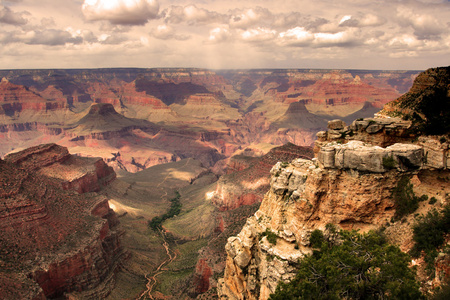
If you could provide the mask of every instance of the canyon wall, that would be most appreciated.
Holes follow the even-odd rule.
[[[0,254],[2,267],[0,274],[0,297],[4,299],[49,299],[62,297],[73,299],[97,299],[107,296],[114,285],[114,274],[126,255],[120,241],[121,231],[118,226],[118,219],[114,212],[109,208],[108,199],[93,192],[98,191],[102,186],[115,178],[115,172],[101,160],[75,157],[70,155],[66,148],[53,144],[39,146],[9,155],[0,161],[1,198],[0,211],[0,238],[2,245]]]
[[[309,238],[313,230],[320,229],[327,232],[326,225],[331,223],[342,229],[366,231],[386,226],[385,232],[390,242],[398,245],[402,251],[409,251],[414,244],[412,237],[412,226],[416,221],[415,216],[409,214],[400,221],[394,219],[396,207],[392,194],[400,179],[406,177],[412,182],[415,194],[435,197],[437,204],[421,203],[418,210],[423,214],[435,208],[441,209],[450,202],[448,195],[450,185],[447,179],[450,174],[448,160],[449,152],[448,133],[438,136],[424,135],[413,120],[379,118],[358,119],[348,126],[341,119],[328,122],[328,131],[319,132],[315,147],[316,157],[312,160],[298,158],[288,162],[279,162],[271,169],[270,189],[265,195],[258,211],[249,218],[239,234],[229,238],[225,247],[227,254],[224,277],[219,280],[218,294],[220,299],[267,299],[280,281],[287,282],[295,276],[299,261],[304,256],[312,253]],[[424,262],[418,263],[419,271],[418,279],[422,281],[422,290],[426,292],[442,283],[446,275],[448,254],[442,253],[435,262],[437,276],[433,279],[423,274]],[[416,94],[421,92],[422,77],[412,89]],[[433,98],[446,107],[449,98]],[[431,74],[440,72],[432,69]]]

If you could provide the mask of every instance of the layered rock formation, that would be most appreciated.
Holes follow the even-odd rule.
[[[269,190],[269,179],[268,174],[273,165],[278,161],[289,161],[297,157],[313,158],[313,152],[311,148],[298,146],[291,144],[286,145],[272,149],[265,155],[259,158],[240,156],[231,160],[231,167],[236,168],[234,161],[249,161],[247,167],[241,162],[240,165],[241,170],[237,170],[221,177],[217,183],[217,187],[212,200],[214,204],[221,210],[226,210],[235,209],[243,205],[250,205],[261,201],[264,195]]]
[[[1,154],[43,143],[56,142],[83,156],[99,156],[111,162],[115,168],[135,172],[156,164],[174,161],[188,157],[200,159],[207,167],[212,166],[225,157],[230,157],[242,148],[255,143],[269,143],[276,146],[289,142],[300,145],[312,146],[316,131],[325,129],[326,120],[334,116],[342,117],[354,113],[356,117],[366,117],[368,107],[378,106],[389,99],[394,99],[404,87],[410,85],[416,72],[347,71],[317,70],[271,70],[227,71],[216,72],[197,69],[100,69],[96,70],[10,70],[0,71],[0,76],[6,78],[0,85],[0,135],[4,142],[0,147]],[[96,108],[102,107],[103,115],[90,111],[91,107]],[[112,105],[122,118],[112,112],[108,105]],[[219,164],[215,169],[222,171]]]
[[[66,297],[85,299],[96,299],[104,297],[110,292],[114,284],[114,274],[125,254],[120,242],[117,217],[108,205],[108,199],[91,192],[98,190],[100,184],[106,183],[115,177],[114,172],[101,161],[94,159],[83,159],[71,156],[65,148],[50,143],[10,155],[0,162],[1,198],[0,203],[0,238],[2,246],[0,253],[0,297],[4,299],[40,299]]]
[[[384,119],[372,118],[357,120],[347,127],[343,121],[337,120],[329,122],[328,131],[319,133],[315,148],[316,158],[312,160],[296,159],[289,163],[278,162],[271,170],[270,190],[264,197],[259,210],[249,218],[239,234],[229,238],[226,246],[227,258],[224,278],[219,281],[218,293],[221,299],[267,299],[274,291],[279,281],[287,282],[295,276],[299,259],[312,252],[309,243],[309,236],[314,229],[325,230],[325,226],[330,223],[344,229],[355,229],[364,231],[378,228],[386,224],[390,225],[386,232],[390,240],[400,246],[403,251],[408,251],[413,246],[411,225],[414,221],[414,216],[410,215],[401,222],[392,222],[396,207],[392,193],[401,177],[408,177],[413,181],[415,190],[423,195],[433,195],[441,207],[449,203],[448,194],[450,185],[447,181],[436,179],[448,176],[448,144],[443,136],[419,136],[419,132],[411,129],[416,127],[416,123],[399,119]],[[444,270],[448,255],[442,253],[436,261],[436,265],[439,270]],[[442,271],[430,285],[437,284],[444,279],[445,271]],[[422,212],[432,209],[432,205],[424,204],[420,207]]]

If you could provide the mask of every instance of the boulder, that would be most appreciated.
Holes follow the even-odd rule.
[[[345,125],[346,126],[345,122],[339,119],[335,119],[328,122],[328,129],[333,130],[339,130],[344,129]]]

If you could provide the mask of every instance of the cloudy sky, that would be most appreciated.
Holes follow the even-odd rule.
[[[340,68],[363,69],[411,69],[420,70],[432,67],[450,65],[450,0],[290,0],[117,0],[0,0],[0,69],[25,68],[89,68],[112,67],[195,67],[216,69],[221,68]]]

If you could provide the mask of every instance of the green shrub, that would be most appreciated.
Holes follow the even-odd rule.
[[[277,238],[279,237],[268,228],[266,228],[266,230],[260,234],[260,239],[265,236],[269,242],[270,243],[274,245],[278,244],[277,243]]]
[[[420,198],[415,195],[413,191],[413,186],[408,177],[404,176],[399,181],[394,189],[393,188],[392,196],[394,200],[395,206],[396,211],[394,217],[397,221],[406,215],[412,213],[417,210],[419,204]]]
[[[434,300],[445,300],[450,299],[450,277],[449,277],[445,279],[447,280],[446,281],[434,295],[431,299]]]
[[[320,248],[322,244],[324,241],[324,235],[322,231],[318,229],[312,231],[309,241],[312,248]]]
[[[438,200],[434,197],[431,197],[428,203],[431,204],[431,205],[436,203],[437,201]]]
[[[429,196],[425,194],[419,197],[419,201],[422,202],[428,200],[429,197],[427,197]]]
[[[436,250],[439,247],[445,242],[445,234],[450,233],[450,207],[448,204],[440,213],[435,209],[431,210],[423,217],[419,218],[413,227],[413,240],[415,243],[410,252],[411,256],[415,257],[419,257],[423,251],[425,254],[425,260],[427,267],[428,275],[434,275],[434,261],[438,254]]]
[[[179,192],[175,190],[175,197],[169,200],[171,203],[171,205],[169,209],[166,213],[161,216],[157,216],[153,218],[152,219],[152,220],[148,222],[148,226],[155,231],[161,229],[162,225],[162,224],[165,220],[173,217],[181,212],[181,209],[182,205],[180,201],[181,196]]]
[[[281,168],[286,168],[289,164],[289,162],[282,162],[281,164]]]
[[[383,157],[382,162],[383,167],[388,170],[393,169],[397,167],[397,163],[393,157],[394,156],[386,156],[388,157]]]
[[[311,255],[307,256],[300,262],[298,272],[295,278],[288,283],[280,283],[277,287],[275,293],[268,298],[274,300],[297,299],[419,299],[423,298],[419,290],[419,285],[415,280],[415,269],[408,268],[410,257],[396,246],[387,244],[386,239],[377,232],[371,231],[365,234],[360,234],[355,231],[339,231],[340,244],[328,247],[327,243],[322,243],[321,251],[316,251]]]

